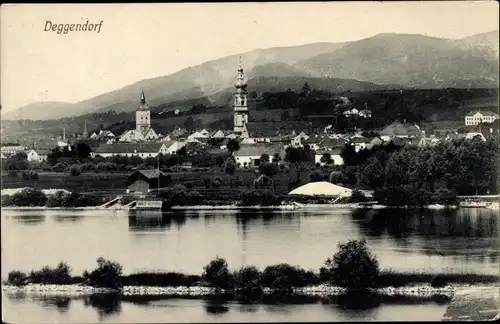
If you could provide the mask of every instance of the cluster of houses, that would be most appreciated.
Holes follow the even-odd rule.
[[[459,134],[453,130],[445,134],[428,136],[416,125],[396,121],[379,131],[377,136],[365,137],[360,133],[352,135],[330,133],[332,128],[327,126],[322,133],[318,133],[309,122],[288,121],[284,122],[261,122],[249,121],[248,115],[246,82],[243,73],[243,69],[239,67],[234,98],[234,129],[210,131],[206,129],[199,130],[190,134],[186,129],[176,128],[171,133],[164,135],[156,132],[151,125],[151,113],[144,92],[141,93],[140,103],[136,113],[136,127],[118,136],[107,130],[102,130],[89,136],[85,131],[76,143],[86,143],[91,150],[91,157],[134,156],[145,158],[156,157],[160,154],[174,154],[183,149],[189,154],[196,154],[201,151],[218,154],[228,150],[228,144],[232,140],[239,141],[239,149],[233,153],[238,164],[249,167],[259,165],[262,154],[267,154],[275,160],[284,160],[286,147],[308,147],[315,151],[315,162],[321,164],[327,163],[337,165],[344,164],[340,153],[347,143],[352,145],[357,151],[391,143],[401,146],[406,145],[435,145],[441,141],[464,137],[470,139],[478,136],[483,140],[493,133],[493,129],[485,130],[481,124],[493,122],[498,119],[498,115],[490,112],[472,112],[465,117],[466,125],[472,128],[466,133]],[[45,161],[51,148],[69,146],[68,142],[55,140],[49,145],[38,144],[28,149],[21,146],[4,146],[1,150],[2,158],[20,151],[26,152],[29,161]],[[364,118],[371,118],[372,114],[365,105],[364,111],[355,108],[344,111],[346,117],[358,116]],[[341,97],[343,104],[349,106],[349,98]]]

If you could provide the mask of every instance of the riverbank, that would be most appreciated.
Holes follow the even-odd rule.
[[[179,206],[173,206],[169,209],[164,211],[192,211],[215,210],[291,210],[297,210],[309,208],[362,209],[429,209],[433,210],[452,209],[460,208],[458,206],[432,205],[419,207],[415,206],[401,206],[371,205],[367,205],[355,203],[349,204],[306,204],[294,203],[292,204],[273,206],[261,206],[257,205],[253,206],[225,205],[201,205]],[[121,205],[122,206],[112,206],[108,207],[98,206],[76,207],[58,207],[36,206],[9,206],[1,207],[2,210],[23,211],[36,211],[59,210],[85,211],[90,210],[108,210],[112,211],[121,210],[136,210],[136,209]]]
[[[119,290],[115,289],[94,287],[77,284],[67,285],[29,284],[25,286],[18,286],[6,285],[2,286],[2,291],[8,293],[23,292],[29,294],[79,295],[102,294],[118,293],[126,296],[135,295],[143,296],[154,295],[185,296],[210,296],[231,294],[232,292],[205,286],[167,286],[163,287],[153,286],[124,286]],[[381,295],[394,296],[394,295],[409,296],[423,296],[442,295],[451,297],[459,286],[454,286],[450,285],[439,288],[432,287],[428,285],[416,285],[405,287],[396,287],[374,288],[368,289],[367,291]],[[292,294],[296,295],[315,296],[319,297],[326,296],[342,295],[348,293],[347,289],[326,284],[320,285],[312,285],[304,287],[296,287],[292,288]],[[267,287],[264,287],[261,294],[268,295],[274,294],[280,291]]]

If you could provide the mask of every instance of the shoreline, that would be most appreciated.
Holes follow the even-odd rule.
[[[218,290],[211,287],[199,286],[124,286],[121,290],[106,288],[94,287],[77,284],[70,285],[32,284],[22,286],[2,285],[2,292],[9,293],[45,294],[66,295],[79,295],[108,294],[117,293],[126,296],[134,295],[143,296],[165,295],[178,296],[209,296],[226,295],[233,292],[227,292],[222,289]],[[444,295],[452,297],[458,287],[451,285],[439,288],[434,288],[429,285],[415,285],[413,286],[374,288],[369,289],[366,291],[373,293],[390,296],[396,295],[409,296],[421,296]],[[324,285],[313,285],[302,287],[294,287],[292,295],[319,296],[317,297],[325,296],[342,295],[348,293],[347,289],[330,285],[322,284]],[[270,295],[277,292],[271,289],[266,287],[261,294],[266,295]]]
[[[163,212],[174,211],[181,211],[216,210],[269,210],[273,211],[286,210],[301,210],[311,208],[356,209],[366,209],[370,210],[385,209],[423,209],[432,210],[455,209],[459,209],[459,206],[431,205],[419,207],[415,206],[397,206],[375,205],[366,206],[366,205],[355,203],[350,204],[305,204],[295,205],[297,204],[274,206],[247,206],[225,205],[220,205],[216,206],[208,205],[173,206]],[[115,211],[142,210],[141,209],[127,208],[119,208],[95,206],[79,207],[57,207],[35,206],[8,206],[0,208],[3,210],[12,211],[42,211],[59,210],[82,211],[102,211],[106,210]],[[481,208],[478,209],[489,209],[485,207]]]

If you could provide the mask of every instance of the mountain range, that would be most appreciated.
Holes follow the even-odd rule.
[[[199,65],[186,68],[169,75],[143,80],[113,91],[76,103],[54,102],[36,102],[2,114],[2,119],[54,119],[110,110],[121,111],[131,111],[137,108],[141,88],[145,91],[149,104],[153,106],[170,102],[205,97],[217,105],[229,104],[240,56],[244,66],[249,85],[249,91],[283,91],[288,88],[299,89],[307,80],[313,88],[337,91],[366,91],[390,88],[433,88],[454,87],[459,88],[498,87],[498,62],[499,30],[455,40],[410,34],[380,34],[357,41],[338,43],[319,43],[297,46],[262,49],[209,61]]]

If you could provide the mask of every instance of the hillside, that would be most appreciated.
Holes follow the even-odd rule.
[[[249,86],[249,91],[281,91],[289,86],[281,78],[331,78],[356,80],[395,87],[435,88],[452,87],[464,88],[479,87],[498,87],[498,36],[498,31],[476,35],[459,40],[453,40],[417,35],[395,34],[381,34],[357,41],[342,43],[317,43],[298,46],[260,49],[241,54],[245,71],[250,79],[270,78],[265,83],[255,82]],[[73,104],[62,104],[55,106],[50,103],[37,103],[20,108],[19,112],[11,111],[2,114],[2,119],[35,118],[52,119],[108,110],[123,111],[130,111],[136,108],[141,88],[145,91],[150,104],[155,105],[201,97],[206,97],[215,103],[219,102],[221,93],[231,92],[240,55],[233,55],[186,68],[170,75],[139,81],[125,87]],[[344,84],[342,89],[357,91]],[[355,82],[352,87],[359,86]]]
[[[29,119],[27,118],[36,119],[56,119],[66,115],[71,114],[74,110],[73,105],[75,104],[64,102],[36,102],[31,104],[27,105],[13,111],[2,112],[2,119]]]
[[[460,47],[450,40],[419,35],[391,34],[379,34],[379,35],[345,45],[337,51],[320,55],[300,61],[296,66],[314,73],[318,76],[327,77],[349,78],[383,84],[400,84],[407,87],[424,88],[463,87],[495,87],[498,82],[498,60],[492,56],[487,56],[473,49]],[[479,46],[480,41],[473,46]],[[462,43],[468,43],[465,39]]]
[[[29,119],[45,119],[60,118],[99,111],[105,111],[112,109],[119,111],[129,111],[136,108],[137,103],[141,89],[144,89],[150,104],[154,105],[171,101],[180,100],[214,94],[233,85],[240,55],[234,55],[223,58],[206,62],[200,65],[183,69],[173,74],[139,81],[130,85],[74,104],[70,104],[48,117],[39,114],[39,110],[44,107],[44,103],[36,103],[38,109],[33,109],[28,106],[22,107],[22,118]],[[343,44],[329,43],[317,43],[306,45],[260,49],[241,54],[242,62],[247,73],[256,66],[279,62],[284,64],[280,66],[275,69],[283,70],[286,76],[291,76],[283,66],[293,64],[302,59],[333,51],[343,46]],[[2,119],[17,119],[18,114],[13,111],[2,113]],[[266,69],[257,69],[262,73]],[[45,106],[50,109],[51,105]]]

